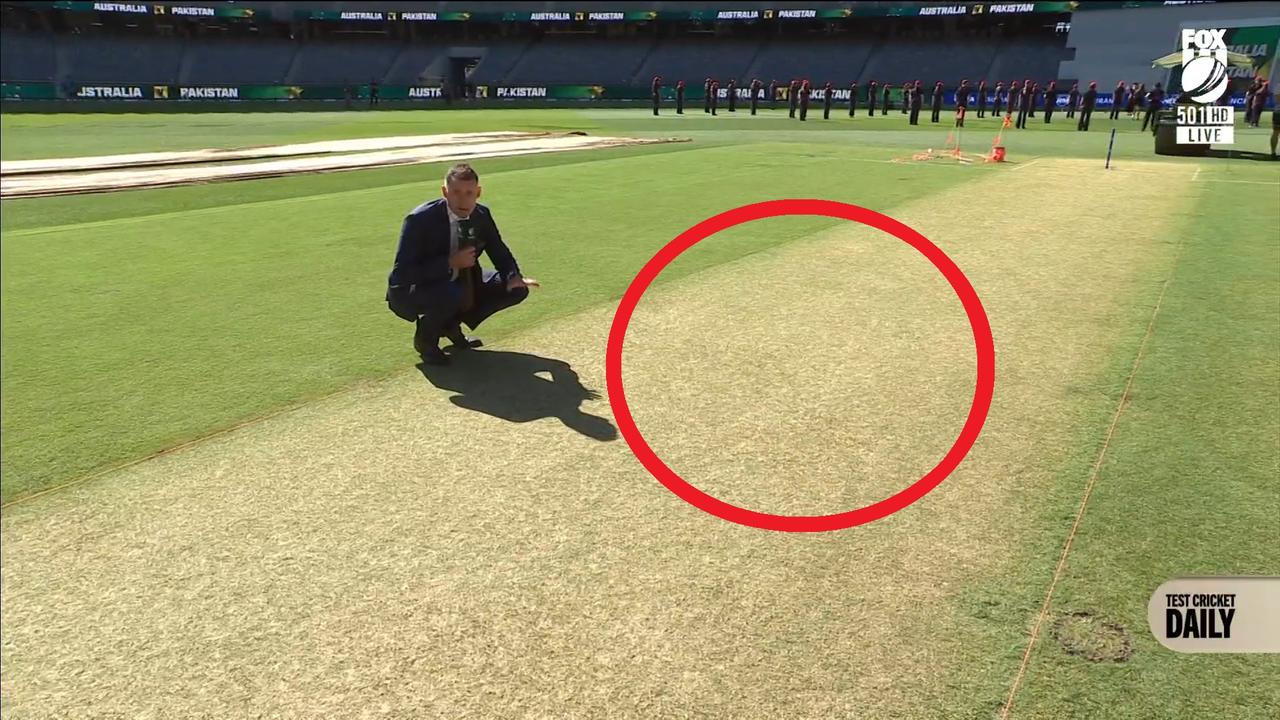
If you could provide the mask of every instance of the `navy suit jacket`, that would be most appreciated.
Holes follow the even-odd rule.
[[[403,222],[393,266],[388,279],[387,299],[408,297],[417,286],[425,286],[450,281],[451,271],[448,263],[451,252],[450,227],[446,200],[441,198],[420,205],[408,214]],[[517,262],[503,241],[489,209],[485,205],[477,204],[471,215],[478,251],[487,255],[504,282],[521,275]],[[478,266],[470,269],[477,272]]]

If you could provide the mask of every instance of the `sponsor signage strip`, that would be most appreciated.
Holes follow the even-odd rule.
[[[78,0],[57,0],[49,4],[55,9],[77,12],[90,12],[118,14],[200,18],[205,17],[239,17],[269,19],[271,14],[265,10],[224,6],[199,6],[127,2],[97,2]]]
[[[2,83],[3,97],[10,99],[63,99],[193,101],[292,100],[345,100],[349,89],[343,86],[227,85],[83,84],[71,84],[60,89],[55,83]],[[565,100],[650,100],[650,90],[648,86],[625,85],[552,85],[548,86],[477,86],[477,97],[487,99],[516,100],[556,99]],[[379,98],[386,100],[444,100],[440,86],[388,86],[379,86]],[[700,102],[704,96],[702,85],[686,87],[685,98],[687,103]],[[352,85],[351,100],[368,100],[369,85]],[[833,101],[847,104],[850,91],[846,86],[833,88]],[[890,101],[895,109],[901,108],[901,87],[890,87]],[[664,102],[671,103],[675,98],[674,86],[666,83],[661,92]],[[1234,92],[1230,97],[1228,106],[1243,107],[1244,92]],[[1097,109],[1110,108],[1111,95],[1099,94],[1096,105]],[[1207,114],[1220,111],[1206,110],[1195,118],[1205,124],[1220,124]],[[749,102],[749,87],[738,87],[735,94],[741,102]],[[867,106],[866,87],[860,85],[858,95],[859,107]],[[954,108],[954,90],[945,92],[944,106]],[[1065,108],[1068,102],[1067,93],[1061,90],[1055,106]],[[784,85],[777,89],[777,101],[786,102],[788,88]],[[814,88],[811,93],[812,101],[822,102],[823,88]],[[721,86],[718,97],[728,99],[729,90]],[[1164,107],[1174,107],[1174,97],[1165,97]],[[767,102],[767,89],[761,89],[761,102]],[[877,106],[883,102],[883,93],[877,90]],[[1036,108],[1043,108],[1043,94],[1037,99]],[[925,97],[924,108],[930,107],[931,93]],[[975,110],[976,92],[970,104],[970,110]],[[995,98],[988,92],[989,102]]]
[[[851,17],[935,17],[1052,13],[1210,3],[1214,0],[1129,0],[1091,2],[957,3],[946,5],[903,4],[899,5],[867,5],[852,3],[842,8],[730,10],[713,9],[629,11],[611,10],[603,3],[600,8],[565,11],[488,12],[480,4],[475,11],[312,10],[300,9],[294,11],[295,18],[330,21],[383,22],[451,22],[464,21],[549,22],[640,22],[656,20],[717,21],[725,22],[738,21],[816,19],[835,19]],[[268,10],[222,6],[213,7],[131,2],[95,2],[84,0],[56,0],[46,5],[67,11],[186,17],[242,17],[271,18]]]

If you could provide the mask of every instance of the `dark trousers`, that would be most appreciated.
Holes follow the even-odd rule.
[[[729,112],[736,112],[736,89],[734,90],[730,90],[728,96],[728,108]]]
[[[1077,127],[1078,130],[1083,131],[1087,131],[1089,128],[1089,123],[1093,109],[1085,107],[1081,109]]]
[[[758,100],[754,95],[751,99],[750,108],[750,115],[757,115]]]
[[[655,116],[659,115],[659,96],[656,92],[652,96],[652,111]]]
[[[1142,130],[1146,130],[1150,123],[1154,133],[1155,126],[1155,110],[1152,108],[1148,108],[1144,114],[1142,126]]]
[[[931,122],[936,123],[940,122],[940,118],[941,106],[939,105],[932,106],[931,118]]]
[[[676,97],[676,114],[683,114],[684,104],[684,97],[683,93],[678,93]]]
[[[1112,120],[1118,119],[1120,113],[1122,108],[1122,103],[1117,102],[1113,102],[1111,110],[1109,114],[1109,119]]]
[[[831,107],[831,103],[824,103],[823,110],[823,116],[824,120],[829,119]]]
[[[856,109],[856,100],[851,99],[850,103],[849,112],[849,117],[854,117]]]
[[[882,116],[887,115],[890,108],[890,102],[888,97],[886,96],[883,101],[881,114]]]
[[[986,101],[985,92],[979,96],[977,113],[977,117],[981,118],[985,117],[986,111]]]
[[[873,117],[875,115],[876,105],[875,100],[869,100],[868,107],[868,115]]]
[[[998,98],[993,105],[992,116],[999,116],[1001,113],[1002,104]]]
[[[956,109],[955,127],[964,127],[964,119],[967,108],[961,106]]]
[[[406,320],[414,318],[417,325],[416,336],[428,342],[436,342],[453,326],[463,322],[473,330],[495,313],[518,304],[528,296],[528,288],[518,288],[508,292],[504,281],[496,271],[484,269],[482,273],[483,281],[475,287],[474,307],[466,312],[460,312],[463,291],[461,282],[445,281],[423,286],[413,286],[406,293],[395,289],[388,290],[387,301],[390,309],[398,316]]]
[[[794,93],[789,101],[789,118],[795,118],[796,116],[797,104],[795,100],[795,96]]]
[[[1025,128],[1028,117],[1030,112],[1028,108],[1024,107],[1019,110],[1018,118],[1015,124],[1015,127],[1020,128]]]
[[[1049,124],[1054,110],[1054,105],[1050,104],[1045,106],[1044,113],[1044,123]]]
[[[807,118],[808,104],[803,102],[800,104],[799,115],[799,119],[804,122]]]
[[[909,118],[909,124],[914,125],[918,125],[918,122],[921,109],[919,106],[912,106],[910,111]]]
[[[704,113],[711,113],[711,101],[710,90],[704,98]]]
[[[1066,117],[1069,119],[1075,117],[1076,113],[1076,108],[1075,104],[1068,104],[1066,111]]]

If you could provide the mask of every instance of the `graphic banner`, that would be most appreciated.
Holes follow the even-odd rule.
[[[1229,51],[1243,54],[1253,58],[1253,68],[1229,67],[1226,72],[1230,80],[1229,89],[1233,96],[1237,93],[1243,94],[1255,77],[1270,78],[1277,58],[1277,48],[1280,43],[1280,25],[1264,25],[1241,27],[1231,27],[1229,23],[1213,23],[1206,20],[1206,28],[1225,29],[1224,41]],[[1166,87],[1175,93],[1182,88],[1182,77],[1183,67],[1179,65],[1170,69]]]

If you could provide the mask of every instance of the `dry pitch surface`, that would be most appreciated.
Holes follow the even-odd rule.
[[[1116,244],[1105,231],[1110,219],[1137,205],[1155,217],[1178,212],[1191,179],[1133,164],[1083,185],[1071,182],[1079,162],[1046,159],[1019,170],[1021,207],[1091,208],[1071,243],[1012,236],[983,198],[1001,196],[1001,172],[893,213],[938,243],[967,274],[985,303],[998,349],[996,394],[984,432],[962,466],[925,500],[884,521],[834,534],[783,534],[743,528],[706,515],[674,497],[643,470],[612,427],[602,361],[613,308],[604,307],[533,329],[444,371],[414,372],[366,386],[8,510],[3,519],[3,675],[8,717],[217,717],[613,718],[946,717],[953,713],[947,693],[977,670],[962,659],[969,624],[952,609],[959,589],[982,580],[1018,546],[1029,503],[1046,485],[1078,426],[1072,390],[1100,371],[1117,342],[1132,339],[1134,306],[1146,303],[1175,260],[1176,246],[1139,228]],[[732,503],[780,513],[834,512],[886,496],[910,483],[939,459],[960,428],[973,388],[973,341],[958,301],[927,261],[887,234],[849,224],[649,291],[633,319],[624,358],[628,400],[652,447],[688,481]],[[727,232],[765,232],[775,219]]]

